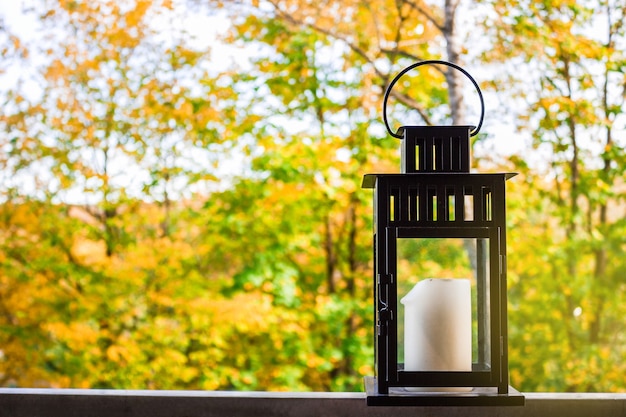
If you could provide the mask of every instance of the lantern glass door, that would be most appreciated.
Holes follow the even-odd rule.
[[[396,238],[397,268],[397,348],[398,370],[408,372],[431,371],[489,371],[491,367],[491,332],[490,295],[491,288],[490,275],[490,237],[450,237],[442,238],[424,237],[416,238],[422,233],[417,229],[400,232],[411,237],[400,237]]]

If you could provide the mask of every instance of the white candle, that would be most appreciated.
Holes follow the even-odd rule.
[[[469,279],[426,279],[417,283],[414,287],[401,301],[405,308],[404,347],[405,371],[471,371],[472,363],[471,292]]]

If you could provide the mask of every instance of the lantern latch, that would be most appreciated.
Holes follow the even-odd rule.
[[[378,331],[378,336],[387,336],[388,323],[393,319],[393,313],[386,304],[379,312],[379,317],[377,325]]]

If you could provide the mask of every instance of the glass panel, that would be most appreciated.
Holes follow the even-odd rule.
[[[467,221],[474,221],[474,196],[471,194],[465,194],[464,197],[464,220]]]
[[[463,351],[462,345],[471,334],[468,349],[471,349],[471,363],[474,369],[489,369],[490,364],[489,279],[489,239],[399,238],[397,244],[398,363],[415,363],[410,357],[416,353],[405,353],[405,341],[409,349],[415,349],[415,342],[419,349],[426,349],[424,344],[435,343],[446,344],[455,346],[439,346],[434,348],[443,352]],[[404,328],[407,311],[410,316],[409,323],[410,329]],[[463,287],[464,279],[468,284],[467,292]],[[410,338],[430,339],[416,342]],[[455,280],[449,285],[442,282]],[[420,282],[421,290],[415,286]],[[416,334],[415,326],[420,327]]]
[[[415,171],[418,172],[419,172],[422,168],[420,164],[420,155],[421,157],[420,144],[418,143],[416,144],[415,155],[416,155],[415,160]]]
[[[485,221],[491,221],[493,220],[492,201],[492,194],[490,189],[485,187],[484,191],[485,195],[484,197],[485,199],[484,203],[485,211]]]
[[[454,193],[454,187],[446,187],[446,194],[447,198],[446,207],[446,220],[454,222],[456,219],[455,215],[456,211],[456,200],[455,202],[456,197]]]

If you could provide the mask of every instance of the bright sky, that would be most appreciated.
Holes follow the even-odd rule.
[[[23,0],[0,0],[0,21],[14,32],[27,39],[31,37],[33,33],[32,29],[37,23],[33,17],[27,16],[22,13],[22,8],[25,1]]]

